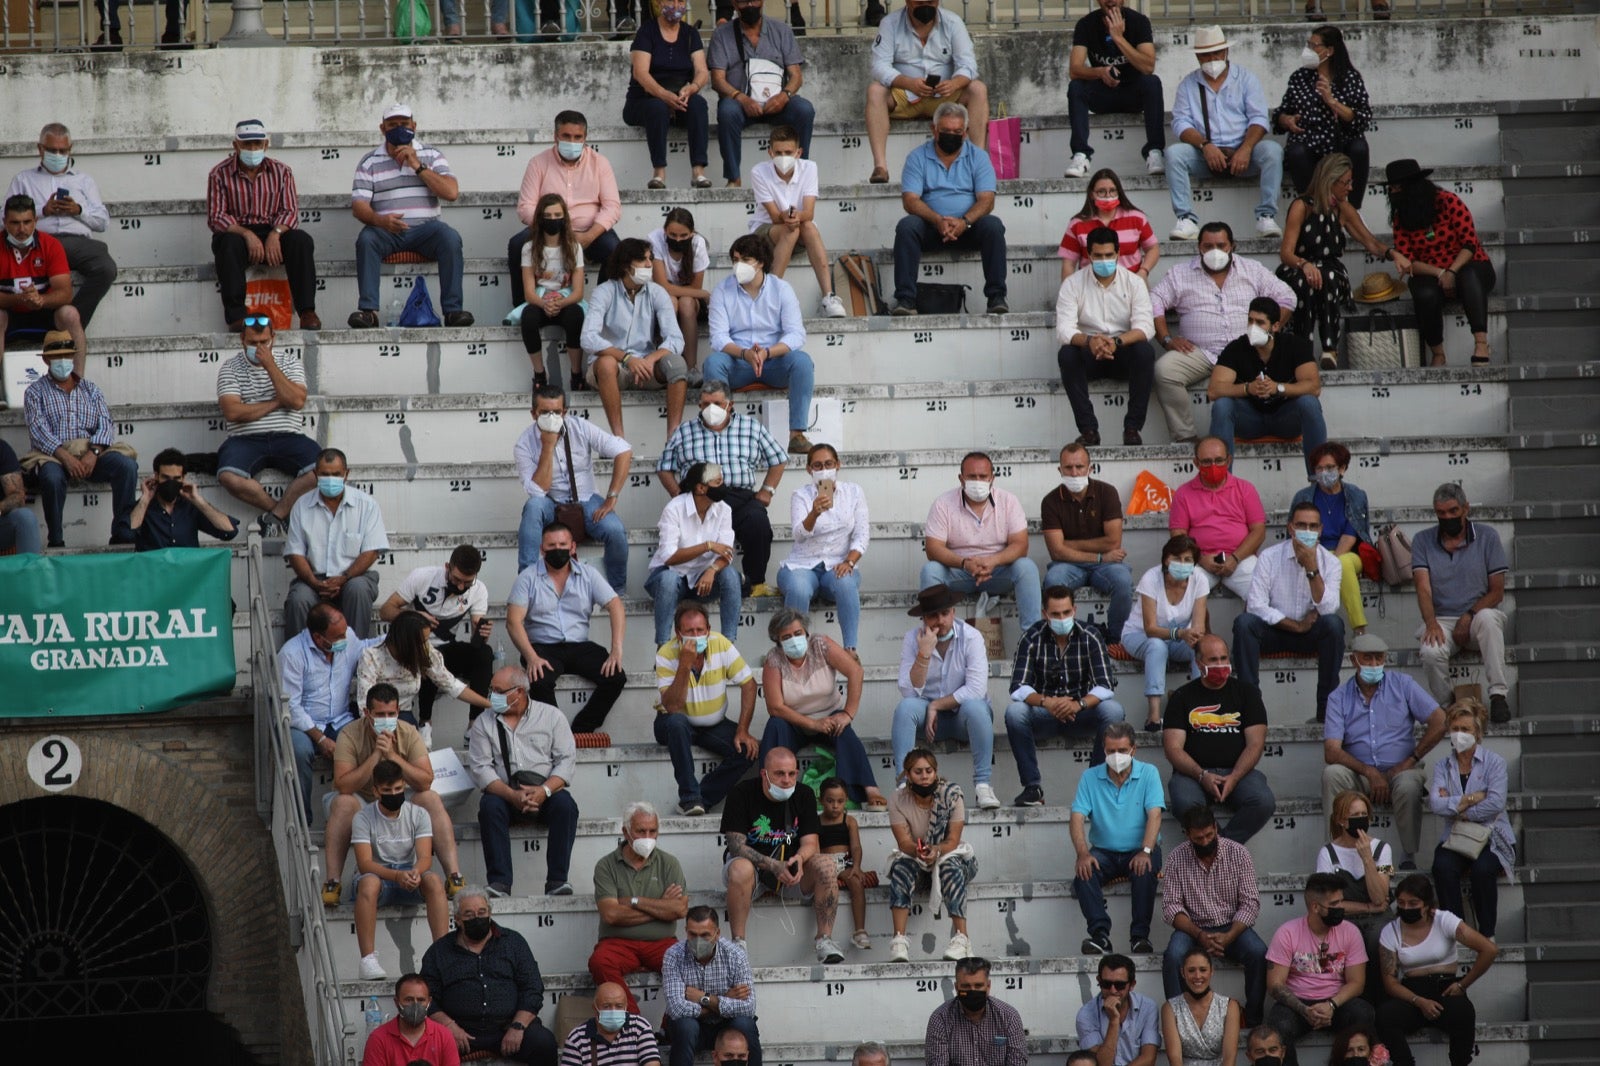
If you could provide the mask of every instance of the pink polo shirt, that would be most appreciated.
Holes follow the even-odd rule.
[[[1010,536],[1017,532],[1026,530],[1027,520],[1019,499],[1005,490],[995,486],[981,516],[975,512],[971,503],[965,499],[962,488],[958,487],[937,497],[931,506],[924,529],[925,537],[943,540],[951,551],[964,558],[993,554],[1004,548]]]
[[[1220,552],[1233,552],[1248,534],[1248,525],[1265,522],[1265,513],[1256,488],[1246,480],[1231,474],[1218,490],[1207,489],[1197,476],[1179,487],[1174,494],[1168,526],[1173,530],[1185,530],[1197,543],[1203,554],[1210,555]]]
[[[607,230],[614,229],[621,216],[620,196],[613,170],[608,160],[596,150],[587,147],[577,165],[569,165],[562,160],[555,147],[534,156],[527,166],[520,188],[517,209],[518,216],[525,225],[531,225],[538,200],[545,194],[559,194],[565,199],[574,233],[582,233],[595,226]]]

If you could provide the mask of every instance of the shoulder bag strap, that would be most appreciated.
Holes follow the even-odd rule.
[[[496,714],[495,725],[502,750],[502,757],[505,767],[508,784],[513,775],[510,753],[510,746],[508,734],[501,719]],[[494,714],[493,710],[484,713]]]
[[[1209,110],[1206,95],[1207,88],[1203,78],[1197,84],[1197,89],[1201,109],[1206,141],[1211,142],[1211,129],[1209,119]]]
[[[570,443],[570,430],[564,425],[562,435],[562,440],[569,469],[569,481],[573,502],[581,506],[582,502],[578,495],[572,451]]]

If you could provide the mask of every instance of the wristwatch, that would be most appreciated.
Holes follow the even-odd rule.
[[[427,164],[421,164],[415,168],[415,173],[419,175],[431,169]]]
[[[526,1030],[525,1024],[517,1021],[512,1021],[507,1028],[521,1032]]]
[[[709,1008],[713,997],[709,994],[704,994],[700,1002],[700,1006]]]
[[[1147,856],[1151,856],[1153,853],[1153,847],[1146,846],[1141,848],[1141,851]]]
[[[1277,383],[1276,390],[1279,395],[1282,395],[1286,393],[1286,386],[1282,383]]]
[[[637,908],[640,901],[640,897],[636,896],[632,896],[630,899],[630,906]]]

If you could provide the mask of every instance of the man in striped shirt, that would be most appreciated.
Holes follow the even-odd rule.
[[[207,187],[208,221],[224,313],[230,332],[241,332],[245,315],[246,271],[248,266],[285,266],[293,302],[302,329],[319,330],[322,326],[315,310],[316,277],[313,238],[298,227],[298,196],[291,169],[279,161],[267,158],[268,132],[260,119],[247,119],[236,123],[233,154],[210,170]]]
[[[658,648],[655,664],[659,698],[653,732],[658,743],[668,747],[678,787],[678,813],[687,816],[699,816],[721,801],[749,768],[760,747],[749,730],[756,700],[756,678],[736,648],[726,636],[711,631],[704,607],[691,601],[678,605],[674,623],[677,636]],[[721,763],[701,780],[695,778],[693,746],[723,757]],[[728,688],[740,689],[740,705],[736,719],[729,717]]]
[[[347,322],[353,330],[379,327],[379,270],[382,258],[399,251],[411,251],[438,264],[444,326],[471,327],[474,316],[463,310],[461,237],[440,218],[440,201],[453,202],[459,197],[459,184],[442,152],[415,139],[416,125],[410,105],[393,102],[384,108],[380,127],[385,143],[373,149],[358,164],[352,188],[352,214],[364,225],[356,243],[359,307]]]
[[[567,1035],[560,1057],[560,1066],[660,1066],[661,1054],[650,1023],[646,1018],[628,1009],[627,990],[620,984],[607,982],[600,985],[593,1001],[596,1012],[595,1020],[578,1025]]]

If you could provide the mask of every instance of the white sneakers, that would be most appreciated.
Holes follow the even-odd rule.
[[[974,790],[977,806],[984,810],[993,810],[1001,808],[1001,804],[990,784],[986,783],[975,784]]]
[[[1198,221],[1191,217],[1179,218],[1168,237],[1174,240],[1195,240],[1198,236],[1200,228]]]
[[[821,298],[819,309],[821,316],[829,318],[838,318],[847,317],[847,311],[839,297],[831,292]]]
[[[947,960],[954,961],[971,956],[972,952],[970,939],[966,934],[954,933],[942,958]]]
[[[844,962],[844,955],[836,943],[829,937],[818,937],[815,942],[816,953],[818,961],[827,964],[838,964]]]
[[[1281,237],[1283,231],[1273,216],[1261,216],[1256,219],[1255,231],[1258,236],[1267,237]]]
[[[891,941],[890,962],[909,962],[909,938],[902,934],[894,936]]]
[[[425,747],[431,751],[432,737],[431,723],[426,723],[417,728]]]
[[[375,953],[362,956],[359,965],[359,975],[362,980],[382,980],[387,976]]]
[[[1079,178],[1086,177],[1090,171],[1091,163],[1090,157],[1081,152],[1072,154],[1064,176],[1070,178]]]
[[[1155,150],[1146,154],[1145,160],[1148,175],[1160,175],[1165,173],[1164,152]]]

